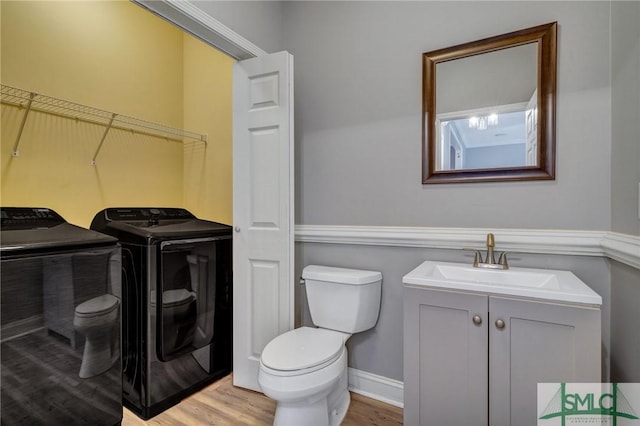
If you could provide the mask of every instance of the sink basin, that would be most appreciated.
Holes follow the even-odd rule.
[[[602,305],[602,298],[572,273],[567,271],[520,268],[513,268],[506,270],[476,268],[470,265],[442,262],[425,261],[402,278],[405,285],[434,287],[438,288],[481,292],[491,294],[507,295],[556,301],[597,305]]]
[[[438,278],[449,280],[470,282],[482,284],[505,285],[511,285],[529,287],[543,287],[558,288],[558,282],[556,274],[546,272],[534,272],[526,270],[508,270],[484,269],[452,264],[436,264],[432,270],[432,276]]]

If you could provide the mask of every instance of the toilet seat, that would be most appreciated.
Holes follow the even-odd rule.
[[[118,307],[119,301],[116,297],[110,294],[104,294],[88,300],[78,305],[75,309],[75,313],[77,317],[84,317],[84,318],[104,315],[112,311]]]
[[[306,374],[323,368],[336,361],[344,351],[345,334],[331,330],[307,327],[302,327],[285,333],[277,337],[267,344],[261,355],[261,366],[268,373],[279,376],[292,376]]]
[[[164,291],[162,295],[163,301],[163,308],[175,307],[191,303],[195,298],[193,293],[183,288],[179,289],[176,289]],[[156,292],[151,290],[151,297],[150,302],[151,306],[156,306]]]

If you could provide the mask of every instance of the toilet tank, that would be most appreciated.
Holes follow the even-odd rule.
[[[379,314],[380,304],[382,273],[374,271],[360,270],[313,265],[304,268],[302,276],[305,281],[307,298],[311,316],[314,324],[319,327],[354,334],[375,327]]]

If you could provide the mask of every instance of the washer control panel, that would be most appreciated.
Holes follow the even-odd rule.
[[[61,216],[51,209],[45,208],[11,207],[2,207],[0,210],[1,226],[3,230],[31,229],[48,228],[67,222]]]
[[[106,210],[106,219],[114,221],[136,221],[159,220],[169,220],[192,219],[196,218],[191,213],[184,209],[178,208],[111,208]]]

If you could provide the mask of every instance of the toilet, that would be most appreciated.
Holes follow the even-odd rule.
[[[214,289],[210,289],[210,284],[208,277],[209,260],[207,256],[190,254],[186,256],[189,266],[191,282],[191,289],[196,299],[197,322],[193,340],[195,347],[201,347],[210,343],[213,336],[215,305],[215,293]]]
[[[162,332],[157,336],[162,336],[163,355],[172,353],[184,347],[193,343],[193,337],[195,329],[196,313],[195,308],[196,294],[184,288],[177,289],[167,290],[162,292]],[[151,314],[152,318],[157,318],[157,313],[156,292],[151,290],[150,304]]]
[[[202,346],[206,338],[211,339],[212,330],[206,330],[211,334],[207,335],[202,330],[201,324],[205,318],[210,319],[213,327],[213,319],[203,310],[208,307],[202,304],[207,302],[206,287],[206,271],[208,259],[204,256],[190,255],[186,256],[189,272],[189,288],[176,288],[162,291],[162,332],[157,335],[162,337],[162,346],[161,355],[164,361],[177,354],[181,349],[192,345],[198,347]],[[156,290],[151,290],[149,302],[152,318],[157,318],[157,294]]]
[[[374,328],[379,314],[382,276],[380,272],[339,268],[325,266],[309,265],[303,271],[310,314],[316,327],[301,327],[278,336],[267,344],[261,354],[258,382],[264,394],[277,402],[274,425],[291,425],[328,426],[339,425],[344,418],[350,402],[348,387],[346,342],[352,334]]]
[[[119,317],[119,300],[111,294],[104,294],[88,300],[76,306],[74,314],[73,324],[75,331],[85,337],[85,342],[79,377],[85,379],[96,376],[110,369],[113,363],[120,354],[112,352],[112,335],[114,326]]]

